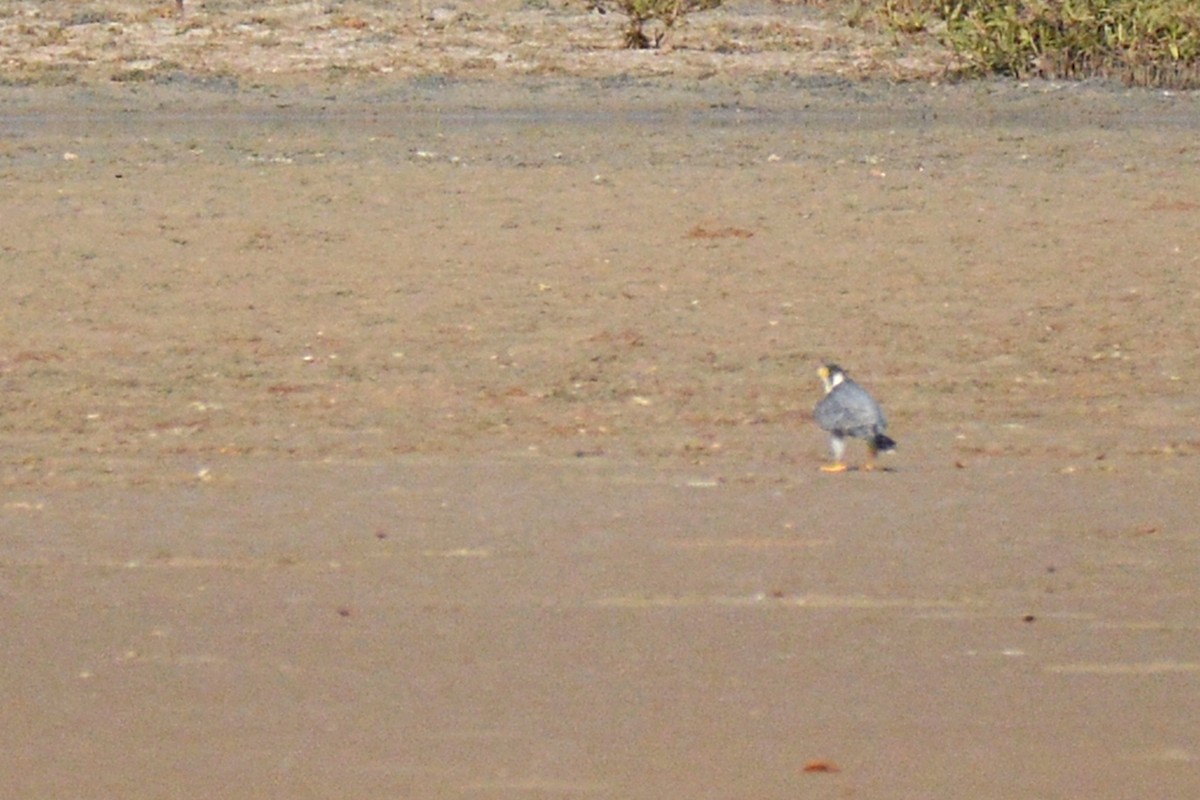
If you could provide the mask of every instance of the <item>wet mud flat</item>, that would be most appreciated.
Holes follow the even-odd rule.
[[[1151,790],[1182,798],[1198,791],[1195,477],[1200,282],[1190,224],[1200,212],[1194,98],[1089,87],[897,87],[836,83],[725,85],[550,80],[499,84],[420,80],[389,86],[245,93],[191,84],[108,90],[6,90],[0,158],[10,199],[0,227],[8,297],[0,331],[0,595],[8,641],[1,665],[12,703],[0,770],[21,796],[145,796],[218,791],[227,796],[470,797],[1128,797]],[[809,418],[824,359],[837,359],[882,400],[901,448],[882,473],[819,474],[826,443]]]

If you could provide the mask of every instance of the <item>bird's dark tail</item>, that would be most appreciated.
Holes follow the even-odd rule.
[[[894,440],[882,433],[876,433],[872,441],[873,449],[880,452],[884,452],[896,449],[897,444]]]

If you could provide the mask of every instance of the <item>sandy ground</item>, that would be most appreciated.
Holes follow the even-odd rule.
[[[12,797],[683,798],[1180,798],[1200,795],[1197,468],[1200,157],[1197,97],[1094,86],[849,82],[842,73],[692,73],[687,48],[631,59],[680,59],[682,75],[500,74],[375,74],[350,81],[286,70],[265,82],[176,67],[136,81],[91,62],[42,81],[32,47],[0,96],[0,265],[5,287],[0,346],[0,681],[9,704],[0,736],[0,777]],[[901,447],[884,472],[819,473],[827,442],[810,420],[822,360],[836,359],[879,395]]]
[[[876,76],[890,79],[939,76],[956,69],[956,61],[929,36],[900,40],[879,29],[872,16],[854,13],[855,4],[832,0],[810,3],[791,0],[733,0],[715,10],[688,15],[665,38],[659,50],[633,52],[623,49],[624,16],[589,12],[584,0],[344,0],[324,4],[305,0],[187,0],[183,17],[177,15],[175,2],[116,0],[0,0],[0,61],[4,83],[47,85],[105,80],[136,83],[169,81],[183,75],[265,83],[375,77],[400,78],[436,74],[487,79],[563,75],[611,78],[620,75],[748,79],[762,74]],[[653,20],[645,31],[655,38],[665,33]]]

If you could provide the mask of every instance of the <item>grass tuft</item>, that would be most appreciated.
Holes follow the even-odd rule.
[[[880,22],[897,34],[934,33],[960,56],[968,73],[1057,78],[1117,77],[1131,85],[1184,89],[1200,88],[1200,3],[1190,0],[951,0],[878,0],[873,7]]]
[[[724,0],[583,0],[588,6],[602,13],[614,11],[623,15],[628,19],[624,34],[624,43],[627,48],[636,49],[656,48],[661,46],[665,38],[683,16],[693,12],[713,9],[720,6]],[[653,22],[660,23],[660,28],[653,33],[648,32],[647,25]]]

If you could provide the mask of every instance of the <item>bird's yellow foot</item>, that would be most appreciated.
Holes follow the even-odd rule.
[[[829,473],[838,473],[847,471],[847,465],[842,462],[836,462],[831,464],[823,465],[820,467],[821,471]]]
[[[865,471],[873,471],[877,469],[876,465],[874,461],[868,461],[861,467]]]

